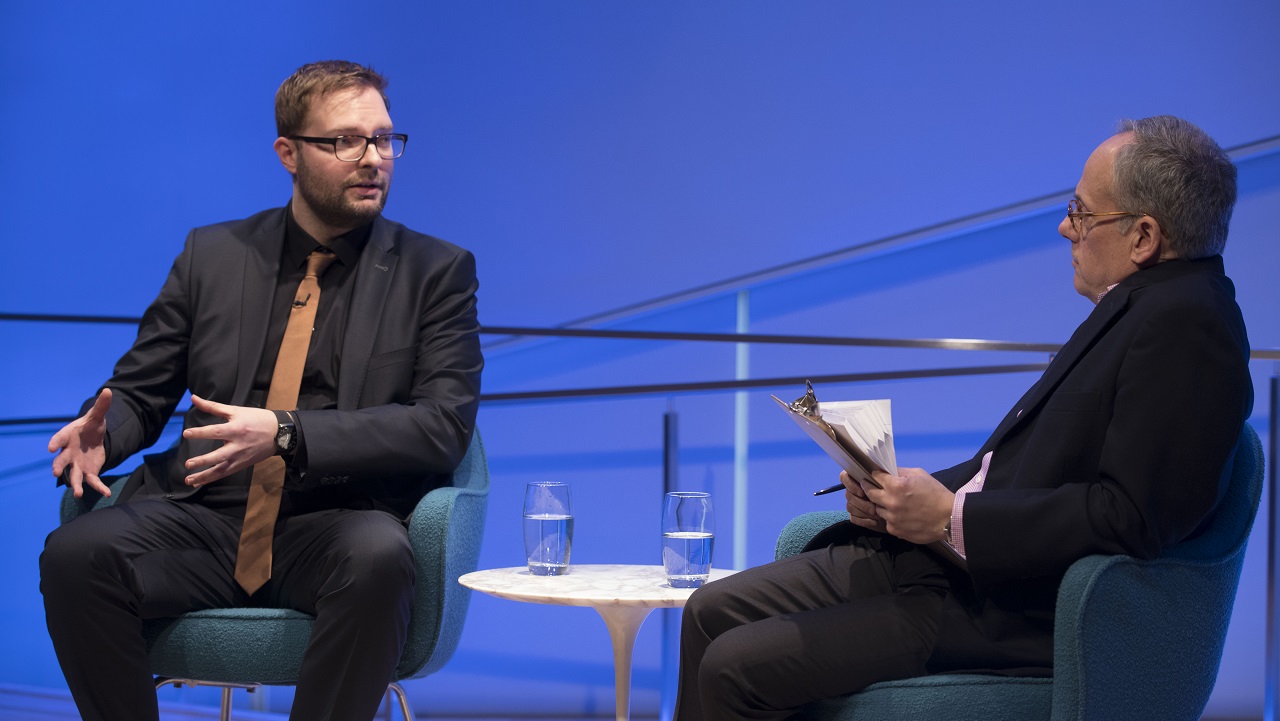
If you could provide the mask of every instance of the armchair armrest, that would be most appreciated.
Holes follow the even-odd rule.
[[[118,497],[128,478],[128,474],[117,476],[107,476],[102,479],[110,488],[112,495],[106,498],[87,486],[81,498],[76,499],[69,487],[65,489],[60,505],[60,523],[66,523],[79,516],[94,510],[112,505]]]
[[[848,518],[847,512],[839,511],[820,511],[800,514],[788,522],[779,535],[775,550],[775,560],[798,554],[818,532],[833,524]]]

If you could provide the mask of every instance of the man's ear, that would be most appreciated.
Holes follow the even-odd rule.
[[[273,146],[282,164],[289,173],[296,176],[297,170],[297,156],[298,148],[295,142],[283,137],[278,137]]]
[[[1130,261],[1140,268],[1146,268],[1173,257],[1169,248],[1168,240],[1164,235],[1159,222],[1154,218],[1148,215],[1143,215],[1137,219],[1130,231],[1131,252]]]

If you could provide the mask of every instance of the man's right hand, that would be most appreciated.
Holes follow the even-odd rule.
[[[854,524],[865,528],[883,533],[887,532],[885,522],[879,515],[875,504],[869,500],[860,484],[849,476],[847,472],[841,471],[840,480],[845,489],[846,505],[850,520]]]
[[[111,495],[110,489],[103,483],[98,475],[105,463],[105,451],[106,415],[112,399],[111,391],[104,388],[86,414],[65,426],[52,436],[47,447],[51,453],[58,452],[52,467],[53,476],[60,477],[67,470],[67,482],[76,498],[82,497],[85,484],[107,497]]]

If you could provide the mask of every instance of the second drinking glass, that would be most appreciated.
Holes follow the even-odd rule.
[[[710,495],[703,492],[672,492],[666,494],[662,519],[662,550],[663,562],[669,585],[675,588],[699,588],[707,579],[710,572],[714,539],[714,520]]]

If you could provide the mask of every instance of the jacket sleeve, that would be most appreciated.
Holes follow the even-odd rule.
[[[108,453],[105,469],[113,468],[135,453],[155,443],[187,388],[188,349],[190,340],[191,320],[189,301],[190,262],[194,235],[194,231],[188,235],[183,250],[175,261],[157,297],[145,311],[134,343],[116,364],[112,377],[103,386],[112,390],[113,399],[107,415]],[[91,398],[82,408],[82,414],[93,403]]]

